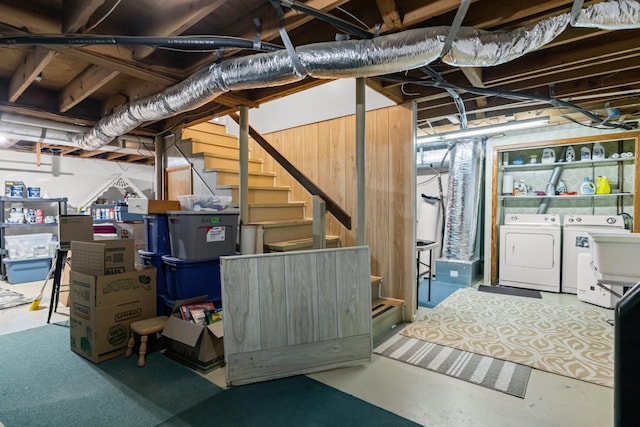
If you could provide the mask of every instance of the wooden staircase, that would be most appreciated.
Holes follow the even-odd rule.
[[[276,186],[276,173],[263,170],[263,160],[250,157],[248,163],[248,182],[249,224],[259,225],[263,231],[263,252],[279,252],[311,249],[313,245],[312,219],[306,216],[307,207],[305,202],[290,200],[291,189],[287,186]],[[239,145],[237,137],[227,134],[224,126],[207,122],[187,128],[182,131],[181,146],[185,154],[193,158],[195,167],[201,170],[200,174],[216,195],[231,197],[232,203],[239,204]],[[339,236],[326,236],[326,248],[333,248],[341,246]]]
[[[372,337],[374,340],[402,322],[404,304],[403,300],[381,297],[382,277],[372,276],[371,277],[372,320]]]
[[[263,160],[249,157],[248,183],[249,223],[262,226],[263,252],[277,252],[307,250],[312,248],[312,219],[306,216],[307,207],[305,202],[290,200],[291,189],[287,186],[276,186],[276,173],[263,170]],[[235,136],[227,135],[224,126],[211,123],[204,123],[182,130],[182,150],[194,159],[194,167],[200,168],[208,186],[218,195],[231,197],[232,203],[239,204],[239,143]],[[381,296],[382,277],[371,276],[371,296],[372,336],[374,340],[402,322],[404,301]],[[326,248],[339,247],[341,242],[338,236],[326,236]]]

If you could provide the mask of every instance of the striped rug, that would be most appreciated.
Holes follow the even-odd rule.
[[[374,349],[374,353],[393,359],[470,382],[515,396],[524,398],[531,369],[530,367],[448,347],[397,334]]]

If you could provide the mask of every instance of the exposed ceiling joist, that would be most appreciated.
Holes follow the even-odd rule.
[[[9,85],[9,102],[15,102],[35,79],[39,77],[42,72],[49,63],[54,58],[56,53],[47,49],[40,47],[35,47],[32,52],[25,56],[23,62],[15,72],[11,78]]]
[[[98,8],[104,4],[105,0],[63,0],[62,28],[62,32],[68,34],[75,33],[84,28],[92,15]]]

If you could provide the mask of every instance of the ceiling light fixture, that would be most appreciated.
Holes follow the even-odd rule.
[[[495,125],[481,127],[462,130],[439,134],[417,137],[417,144],[424,144],[436,142],[441,142],[480,135],[485,136],[504,132],[514,130],[530,128],[546,124],[548,124],[550,120],[549,116],[519,121],[503,123]]]

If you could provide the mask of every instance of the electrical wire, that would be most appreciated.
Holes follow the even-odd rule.
[[[106,14],[90,27],[84,31],[86,32],[90,32],[103,22],[107,17],[111,15],[116,8],[121,2],[123,0],[117,0],[116,2]]]
[[[453,84],[442,81],[432,81],[428,80],[412,79],[399,74],[387,75],[378,77],[388,81],[399,83],[412,83],[418,85],[430,87],[440,88],[445,90],[449,89],[460,90],[478,95],[487,96],[495,96],[513,100],[528,101],[535,101],[547,103],[559,108],[567,108],[578,112],[608,128],[614,128],[628,130],[632,130],[633,126],[622,123],[610,123],[589,111],[570,102],[555,98],[551,98],[539,95],[497,90],[493,89]]]
[[[218,49],[226,47],[269,52],[281,50],[281,46],[269,43],[261,43],[259,47],[255,45],[254,40],[224,36],[189,36],[167,37],[135,36],[101,36],[77,34],[70,35],[36,35],[6,36],[0,37],[0,45],[13,45],[17,44],[44,45],[54,44],[63,45],[141,45],[189,49],[214,48]]]

